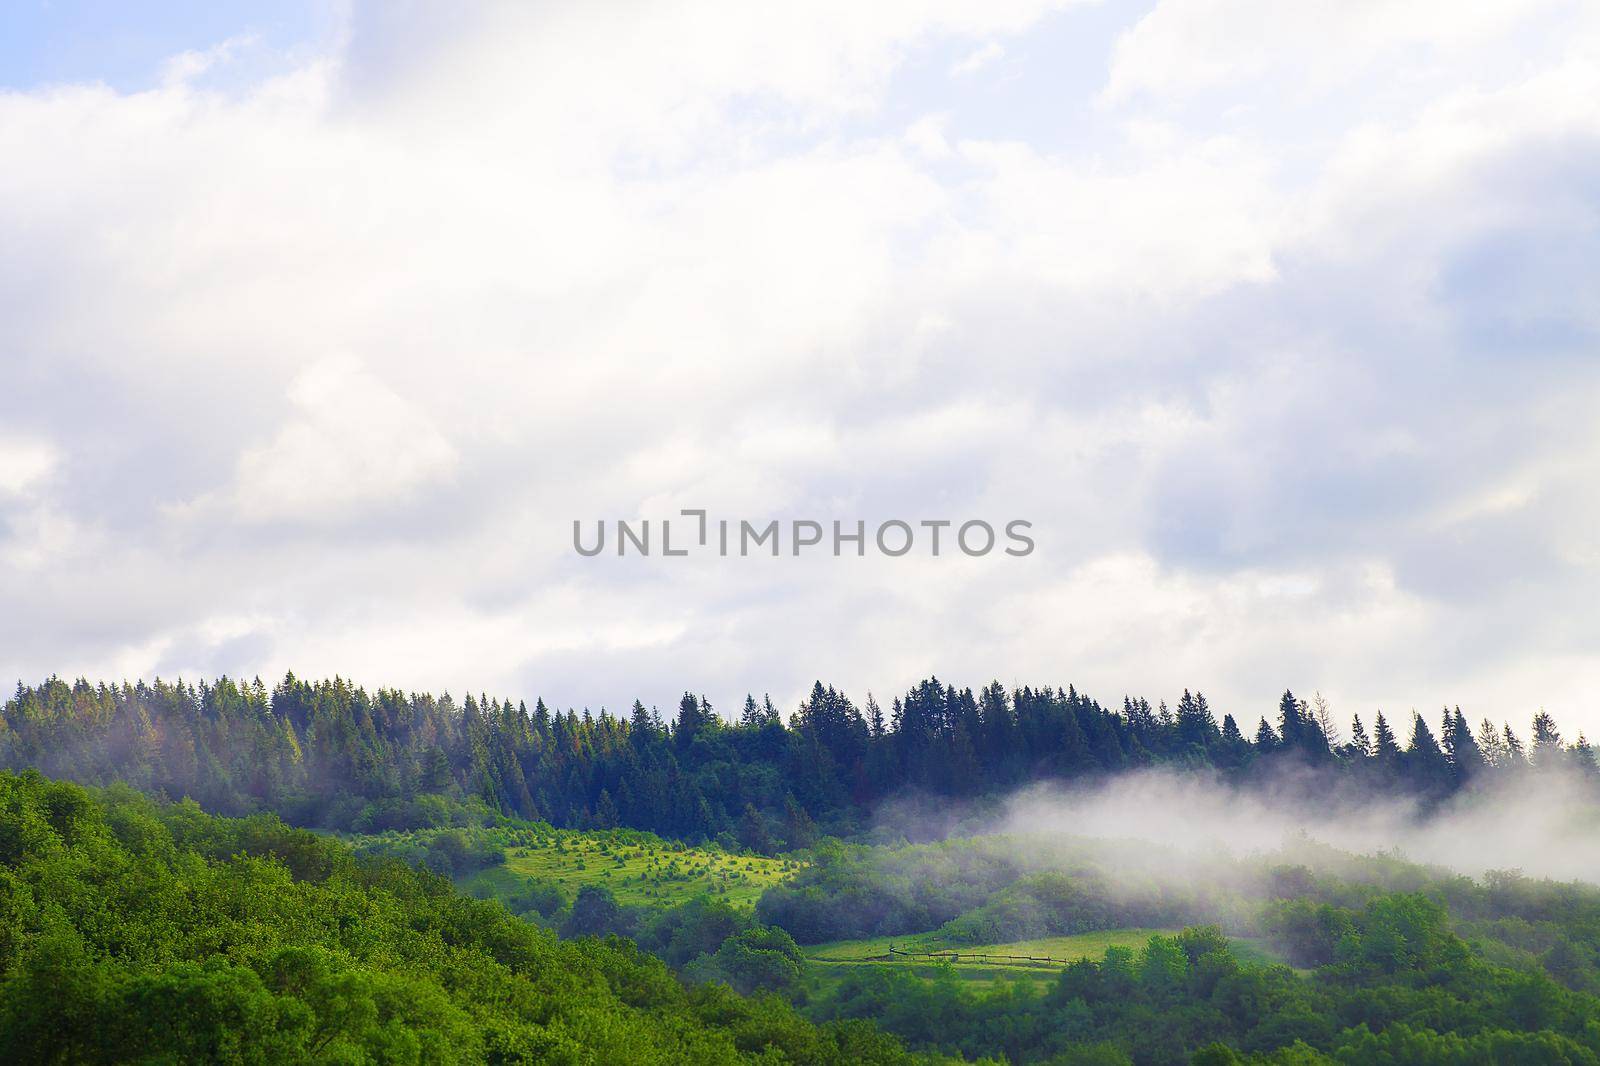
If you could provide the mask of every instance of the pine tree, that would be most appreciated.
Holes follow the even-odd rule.
[[[646,748],[655,741],[656,737],[653,719],[640,700],[635,700],[631,710],[629,722],[629,731],[630,739],[636,748],[641,749]]]
[[[607,829],[616,827],[619,823],[618,810],[609,791],[603,788],[595,805],[594,823],[597,828]]]
[[[1352,739],[1347,748],[1351,755],[1363,759],[1370,758],[1373,753],[1372,743],[1358,714],[1353,716],[1352,729]]]
[[[1448,783],[1452,772],[1449,762],[1423,717],[1414,712],[1413,735],[1405,757],[1405,764],[1412,783],[1428,790],[1438,789]]]
[[[1400,751],[1396,737],[1380,709],[1377,714],[1375,722],[1374,745],[1374,758],[1389,764],[1398,763]]]
[[[885,733],[885,721],[881,708],[870,691],[867,696],[866,707],[868,723],[871,737],[876,741],[881,740]]]
[[[1327,738],[1313,716],[1310,706],[1306,701],[1296,699],[1291,691],[1286,690],[1280,699],[1278,711],[1281,747],[1286,750],[1298,751],[1309,757],[1315,758],[1328,755],[1329,751]]]
[[[1331,711],[1328,701],[1317,691],[1314,695],[1311,705],[1314,719],[1327,744],[1331,748],[1336,748],[1343,742]]]
[[[1289,689],[1285,691],[1280,699],[1279,710],[1279,733],[1283,748],[1292,749],[1301,747],[1303,741],[1304,725],[1300,704]]]
[[[1197,690],[1195,694],[1195,700],[1197,719],[1199,723],[1207,744],[1215,742],[1220,736],[1220,729],[1213,713],[1203,693]]]
[[[784,831],[786,847],[792,851],[811,847],[816,844],[818,835],[813,820],[791,793],[785,800],[785,822]]]
[[[1266,718],[1262,716],[1257,730],[1255,740],[1256,747],[1263,753],[1275,750],[1279,745],[1279,738]]]
[[[1128,723],[1130,732],[1148,749],[1154,744],[1159,745],[1156,737],[1161,725],[1146,699],[1135,699],[1124,696],[1124,716]]]
[[[1497,768],[1504,764],[1507,752],[1505,741],[1498,729],[1489,718],[1484,718],[1480,724],[1477,739],[1479,749],[1488,765]]]
[[[1331,747],[1328,739],[1312,712],[1311,706],[1304,699],[1297,700],[1297,707],[1302,730],[1300,742],[1301,750],[1313,758],[1327,756],[1331,753]]]
[[[1568,749],[1571,760],[1580,772],[1587,776],[1600,776],[1600,763],[1596,763],[1595,750],[1586,739],[1584,733],[1580,731],[1577,739]]]
[[[1447,715],[1451,739],[1449,748],[1458,781],[1469,781],[1484,771],[1487,763],[1461,710],[1458,706],[1452,715]]]
[[[765,820],[752,804],[747,802],[739,822],[738,839],[745,848],[761,854],[770,854],[776,850]]]
[[[1532,721],[1532,741],[1531,763],[1538,769],[1550,769],[1559,761],[1562,750],[1562,738],[1551,716],[1541,709]]]
[[[1185,689],[1178,705],[1176,716],[1176,725],[1180,742],[1189,745],[1205,746],[1215,735],[1216,725],[1202,697],[1198,700]]]
[[[1507,766],[1518,767],[1526,765],[1527,760],[1524,746],[1507,722],[1503,727],[1503,732],[1505,747],[1505,762]]]
[[[673,730],[673,738],[675,745],[680,752],[687,752],[697,735],[712,724],[711,706],[702,698],[697,699],[693,694],[685,692],[680,701],[679,715]]]

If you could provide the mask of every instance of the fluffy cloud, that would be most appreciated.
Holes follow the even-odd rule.
[[[268,443],[241,453],[231,503],[240,519],[257,522],[338,520],[354,510],[381,509],[392,503],[414,498],[420,491],[448,477],[457,462],[456,451],[427,415],[358,366],[334,361],[314,365],[295,379],[287,394],[296,414]]]
[[[754,689],[788,701],[817,677],[880,695],[930,672],[962,681],[1071,682],[1105,699],[1202,687],[1217,707],[1253,719],[1284,686],[1319,687],[1344,711],[1453,704],[1519,720],[1541,703],[1576,727],[1600,728],[1586,697],[1600,682],[1596,502],[1600,232],[1590,196],[1600,158],[1597,20],[1573,5],[1486,5],[1444,16],[1431,4],[1287,8],[1238,0],[1167,0],[1100,39],[1073,6],[841,4],[835,19],[709,3],[606,12],[490,4],[426,13],[359,3],[327,52],[283,57],[272,75],[229,81],[248,39],[177,57],[145,92],[68,85],[0,95],[0,334],[8,387],[0,391],[0,675],[323,671],[415,688],[482,687],[582,706],[670,703],[687,686],[727,706]],[[1040,549],[1029,558],[579,560],[569,548],[572,519],[668,517],[687,506],[738,518],[1032,518]],[[1055,96],[1062,38],[1103,80],[1072,100]],[[1001,68],[1032,124],[987,84]]]
[[[59,457],[55,448],[46,442],[34,440],[9,441],[0,439],[0,492],[10,496],[20,496],[32,490],[47,478],[58,464]]]

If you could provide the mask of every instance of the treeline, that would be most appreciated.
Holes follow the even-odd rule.
[[[193,804],[160,805],[121,786],[101,794],[36,775],[0,773],[0,1062],[463,1063],[810,1063],[819,1066],[921,1062],[867,1022],[812,1025],[776,996],[748,1000],[719,985],[684,986],[662,963],[619,939],[563,941],[499,906],[461,896],[446,881],[395,861],[362,861],[337,840],[288,827],[268,814],[237,821],[206,816]],[[743,936],[722,952],[731,964],[770,949],[772,937]]]
[[[1459,708],[1444,710],[1437,731],[1420,715],[1405,723],[1403,739],[1380,712],[1369,726],[1356,716],[1345,738],[1324,704],[1284,694],[1271,720],[1263,716],[1247,736],[1231,713],[1218,719],[1203,694],[1185,692],[1175,707],[1129,698],[1112,708],[1069,688],[962,688],[929,678],[883,708],[870,696],[862,706],[820,682],[786,721],[770,701],[747,697],[737,716],[723,717],[702,697],[686,693],[670,721],[637,702],[626,717],[497,699],[365,690],[338,678],[312,683],[290,675],[271,688],[254,682],[99,684],[52,680],[18,689],[0,712],[0,763],[96,784],[122,780],[159,795],[193,797],[211,810],[234,814],[270,808],[297,824],[363,831],[481,823],[499,814],[576,828],[626,826],[764,851],[810,847],[821,833],[852,834],[879,801],[907,790],[947,797],[982,798],[1034,781],[1087,779],[1141,766],[1213,767],[1240,780],[1270,773],[1286,762],[1311,764],[1356,776],[1368,787],[1439,797],[1492,775],[1572,769],[1600,779],[1594,753],[1582,735],[1569,744],[1546,713],[1535,716],[1526,743],[1508,724],[1471,726]]]

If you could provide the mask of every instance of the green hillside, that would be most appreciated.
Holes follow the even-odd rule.
[[[272,815],[235,820],[208,816],[192,803],[161,805],[122,787],[96,792],[29,773],[0,773],[0,1062],[559,1062],[563,1063],[908,1062],[900,1046],[868,1025],[813,1026],[778,999],[744,1000],[722,987],[685,987],[659,962],[620,940],[562,940],[492,903],[465,898],[442,879],[389,860],[358,859],[342,842],[287,827]]]
[[[619,904],[637,906],[672,906],[705,895],[748,910],[765,890],[799,872],[805,865],[798,860],[727,852],[715,846],[701,847],[662,839],[649,833],[632,830],[583,831],[555,829],[542,822],[498,826],[398,831],[347,837],[362,852],[398,858],[456,879],[475,894],[506,899],[525,890],[529,880],[558,888],[569,900],[585,885],[607,888]]]
[[[718,850],[665,842],[645,834],[550,831],[529,842],[509,846],[504,868],[514,875],[552,880],[573,894],[585,884],[600,884],[610,888],[620,904],[674,904],[705,893],[738,906],[750,907],[767,887],[779,883],[801,867],[797,862],[760,856],[738,856]]]

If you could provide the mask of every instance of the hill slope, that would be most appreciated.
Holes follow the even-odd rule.
[[[210,817],[193,804],[160,805],[121,787],[98,793],[31,773],[0,773],[0,1061],[212,1061],[729,1063],[750,1060],[824,1063],[909,1061],[896,1043],[867,1026],[816,1027],[776,1000],[745,1000],[717,987],[688,991],[659,963],[620,941],[561,941],[492,904],[465,898],[441,879],[394,862],[359,861],[339,842],[287,827],[270,815],[238,820]]]

